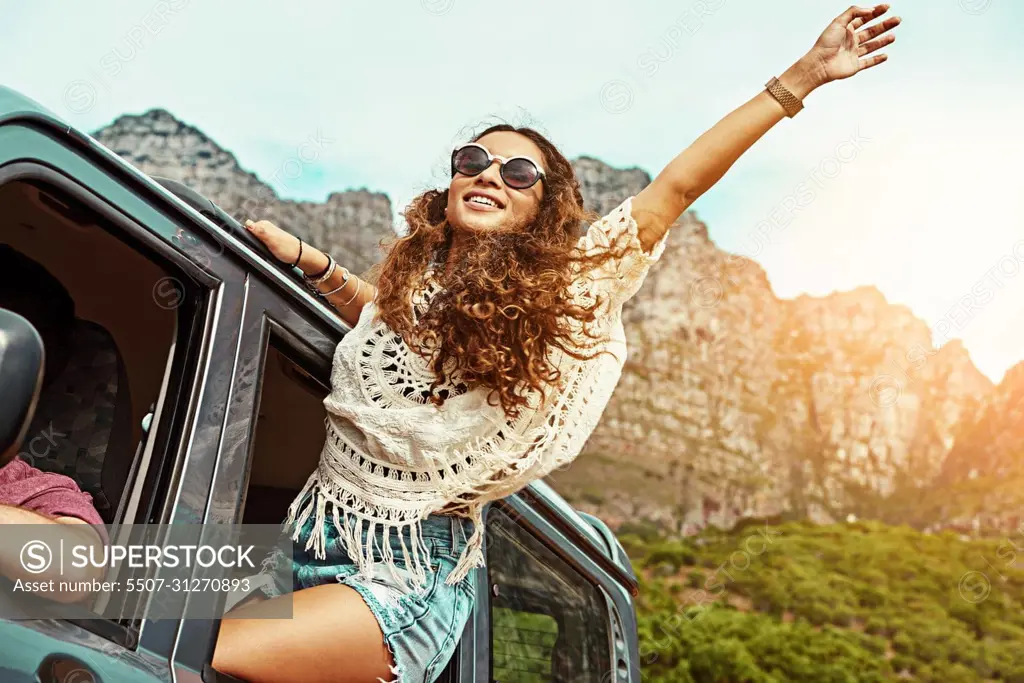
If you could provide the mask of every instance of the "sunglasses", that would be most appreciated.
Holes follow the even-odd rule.
[[[533,159],[525,156],[518,156],[509,158],[493,155],[484,147],[477,143],[468,143],[455,149],[452,154],[452,177],[457,173],[472,177],[478,175],[490,167],[494,160],[498,160],[500,164],[500,175],[504,183],[513,189],[522,190],[529,188],[545,177],[545,173]]]

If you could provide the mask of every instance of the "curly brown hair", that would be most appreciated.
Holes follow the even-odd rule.
[[[474,135],[473,142],[492,132],[515,132],[532,140],[543,153],[545,190],[536,219],[520,229],[472,234],[472,248],[462,250],[459,263],[444,273],[454,230],[445,217],[449,190],[429,190],[413,199],[403,213],[410,231],[387,244],[385,259],[376,269],[378,318],[404,339],[409,348],[426,359],[436,377],[430,389],[430,401],[441,406],[450,392],[445,386],[448,381],[470,388],[489,387],[488,401],[492,406],[495,396],[507,415],[514,418],[529,404],[531,391],[545,397],[547,388],[559,382],[561,374],[549,356],[554,348],[582,361],[595,356],[586,352],[598,337],[591,331],[601,300],[576,301],[569,290],[576,272],[585,272],[613,256],[611,249],[587,256],[576,249],[582,226],[598,217],[585,209],[579,183],[570,162],[543,135],[530,128],[499,124]],[[422,311],[415,315],[409,297],[424,284],[424,275],[431,269],[440,288]]]

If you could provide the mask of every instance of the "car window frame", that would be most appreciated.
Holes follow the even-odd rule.
[[[525,533],[530,534],[562,559],[583,579],[595,586],[602,597],[607,608],[609,641],[608,648],[611,672],[621,671],[624,667],[627,672],[625,680],[620,677],[612,680],[639,681],[641,675],[639,663],[639,649],[636,639],[625,638],[623,634],[636,633],[636,616],[630,591],[591,554],[561,528],[560,520],[550,511],[535,505],[531,499],[531,492],[527,489],[486,506],[484,517],[485,529],[490,523],[490,517],[494,510],[500,510]],[[477,623],[474,627],[474,638],[478,648],[486,648],[486,656],[476,660],[476,681],[490,681],[493,666],[491,604],[492,587],[489,578],[489,572],[483,571],[480,577],[483,584],[477,595],[485,596],[486,604],[479,604]],[[616,648],[616,633],[623,639],[622,648]]]

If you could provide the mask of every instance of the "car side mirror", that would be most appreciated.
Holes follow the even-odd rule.
[[[42,385],[44,364],[44,348],[42,338],[33,326],[23,317],[5,309],[0,309],[0,385],[3,389],[0,395],[0,467],[7,465],[18,453],[34,414]]]

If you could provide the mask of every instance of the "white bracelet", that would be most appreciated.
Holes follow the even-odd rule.
[[[327,297],[339,292],[346,287],[351,275],[347,268],[341,266],[340,268],[343,272],[343,279],[341,285],[332,290],[328,292],[323,293],[322,296]]]
[[[350,304],[355,300],[359,293],[361,286],[362,281],[357,277],[357,287],[355,292],[351,298],[346,302],[342,304],[338,304],[338,306],[346,306]]]

